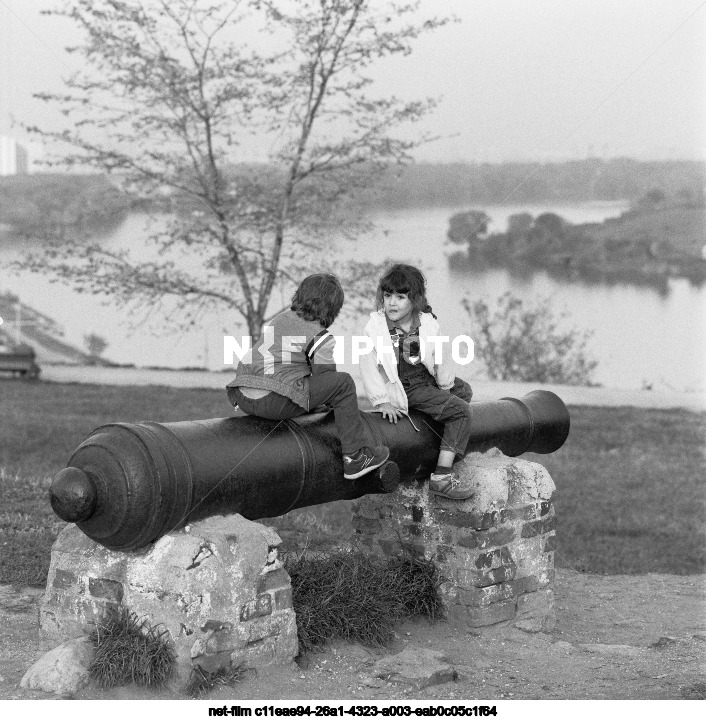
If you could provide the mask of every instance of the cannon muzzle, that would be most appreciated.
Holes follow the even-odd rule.
[[[61,519],[75,523],[87,536],[111,549],[132,550],[143,546],[188,523],[216,514],[238,513],[251,520],[275,517],[297,508],[395,490],[399,480],[408,481],[428,475],[436,463],[443,427],[422,413],[410,413],[414,426],[406,419],[392,425],[375,413],[363,413],[364,421],[375,443],[390,447],[390,462],[377,471],[354,482],[344,480],[340,445],[332,413],[307,415],[293,420],[271,421],[251,416],[171,423],[116,423],[98,427],[77,448],[66,467],[53,480],[50,491],[51,506]],[[569,433],[569,413],[560,398],[549,391],[534,391],[522,398],[472,404],[472,432],[467,451],[482,451],[495,447],[513,457],[527,451],[550,453],[561,447]]]

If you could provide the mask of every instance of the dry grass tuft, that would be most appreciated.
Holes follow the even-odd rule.
[[[97,650],[89,669],[91,677],[102,687],[106,688],[134,683],[143,686],[159,686],[164,684],[172,673],[176,659],[175,653],[166,630],[159,631],[144,620],[140,620],[135,613],[123,608],[119,615],[113,620],[105,624],[98,624],[90,637]]]
[[[300,653],[319,650],[336,637],[373,646],[383,646],[392,639],[394,623],[415,614],[424,614],[433,619],[441,616],[441,606],[437,591],[439,582],[437,569],[431,562],[424,559],[409,557],[384,561],[369,557],[357,551],[341,551],[328,555],[310,553],[288,554],[285,558],[285,566],[291,578],[293,594],[293,604],[296,611]]]

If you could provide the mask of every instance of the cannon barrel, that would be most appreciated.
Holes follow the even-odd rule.
[[[251,520],[278,516],[296,508],[394,490],[399,480],[419,478],[433,470],[437,458],[443,427],[422,413],[410,413],[414,426],[406,418],[394,425],[373,413],[363,413],[364,421],[375,443],[390,447],[390,462],[379,471],[352,482],[344,479],[340,444],[332,413],[307,415],[296,419],[277,422],[250,416],[171,423],[113,423],[96,428],[76,449],[65,468],[53,480],[50,492],[51,505],[58,516],[77,525],[86,535],[110,549],[135,550],[192,521],[218,514],[238,513]],[[560,398],[549,391],[534,391],[519,399],[473,403],[472,432],[467,451],[483,451],[495,446],[511,457],[529,451],[548,454],[561,447],[569,432],[569,413]]]

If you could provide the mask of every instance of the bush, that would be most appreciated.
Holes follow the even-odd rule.
[[[474,325],[472,336],[476,344],[476,350],[485,364],[489,378],[493,380],[568,384],[573,385],[593,385],[592,374],[598,364],[584,349],[593,332],[573,329],[563,331],[559,329],[559,323],[568,317],[567,313],[554,314],[549,299],[543,299],[533,306],[526,306],[521,300],[508,291],[497,300],[495,309],[491,310],[488,304],[482,300],[471,303],[465,298],[463,304]]]
[[[433,619],[441,616],[441,606],[437,591],[439,583],[438,571],[431,561],[410,557],[382,561],[355,551],[341,551],[330,555],[316,554],[288,554],[285,558],[285,566],[291,578],[294,608],[296,612],[300,653],[322,649],[331,639],[340,638],[373,646],[382,646],[392,639],[394,625],[397,621],[420,613]]]
[[[94,658],[89,668],[90,675],[102,687],[122,686],[131,683],[146,686],[156,686],[163,685],[171,675],[176,658],[173,648],[168,639],[166,630],[158,631],[144,620],[140,621],[135,613],[122,608],[119,615],[109,623],[97,625],[90,637],[97,649]]]

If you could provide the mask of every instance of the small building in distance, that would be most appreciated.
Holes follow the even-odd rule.
[[[23,175],[29,173],[29,160],[27,148],[15,139],[7,136],[0,136],[0,176],[19,175]]]

